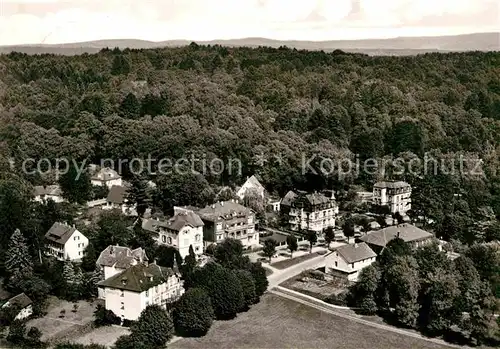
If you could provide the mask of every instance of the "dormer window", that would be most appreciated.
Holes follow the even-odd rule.
[[[172,244],[172,238],[170,237],[167,238],[167,243],[170,244]]]

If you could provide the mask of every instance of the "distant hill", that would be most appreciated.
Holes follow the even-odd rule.
[[[273,47],[285,46],[300,49],[332,51],[336,49],[352,52],[366,53],[372,55],[409,55],[430,52],[469,51],[500,51],[500,33],[476,33],[451,36],[425,37],[402,37],[386,39],[317,41],[285,41],[262,38],[249,38],[225,40],[201,41],[196,42],[201,45],[220,45],[232,47],[239,47],[243,46],[250,47],[266,46]],[[86,53],[95,53],[106,47],[112,48],[116,47],[137,49],[144,48],[173,47],[189,45],[190,41],[186,40],[177,40],[157,42],[129,39],[120,40],[103,40],[77,43],[50,45],[28,45],[0,46],[0,54],[14,51],[32,54],[53,54],[72,55]]]

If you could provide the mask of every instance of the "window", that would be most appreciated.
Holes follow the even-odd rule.
[[[145,292],[145,296],[148,297],[149,295],[149,290],[146,290]]]
[[[199,247],[198,245],[195,249],[195,251],[199,251]]]
[[[158,286],[155,286],[155,292],[158,293]]]
[[[170,237],[167,238],[167,243],[170,244],[172,244],[172,238]]]
[[[81,255],[81,251],[79,251],[78,253],[79,257]]]
[[[121,310],[122,310],[126,309],[124,307],[124,302],[121,302]]]
[[[125,291],[121,290],[120,295],[120,297],[124,297],[124,292]]]
[[[354,268],[354,263],[352,263],[351,266],[351,268]]]
[[[338,267],[338,263],[339,262],[335,261],[335,267]]]
[[[196,242],[200,241],[200,236],[198,233],[195,237],[195,241],[198,241]]]
[[[165,243],[166,241],[166,236],[162,235],[162,242]]]

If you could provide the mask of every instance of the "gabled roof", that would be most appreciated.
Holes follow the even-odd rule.
[[[348,264],[353,263],[361,261],[378,256],[365,242],[357,244],[350,244],[341,246],[336,249],[333,253],[336,251]]]
[[[8,304],[13,306],[16,305],[20,307],[20,309],[23,309],[33,303],[31,299],[24,293],[22,293],[20,294],[15,296],[8,300],[8,301],[4,306]]]
[[[62,194],[62,190],[61,190],[59,185],[51,185],[47,186],[35,186],[34,189],[34,195],[37,196],[47,195],[54,196],[61,196]]]
[[[253,175],[247,179],[243,186],[249,186],[255,188],[259,190],[265,190],[264,186],[262,185],[255,175]]]
[[[401,181],[380,181],[382,182],[378,182],[373,186],[376,188],[387,188],[394,189],[398,188],[411,187],[407,182]]]
[[[127,247],[117,246],[109,246],[101,252],[97,261],[96,264],[102,266],[113,267],[117,268],[124,269],[141,262],[149,260],[145,252],[142,248],[138,248],[133,250]]]
[[[291,205],[297,196],[298,195],[294,192],[290,190],[283,198],[281,202],[281,205],[290,206],[292,206]]]
[[[360,236],[360,240],[372,245],[380,246],[381,247],[385,247],[388,242],[398,237],[407,242],[419,241],[428,239],[434,236],[433,234],[419,228],[415,226],[410,224],[405,223],[399,225],[387,227],[380,230],[375,231],[361,237]]]
[[[109,191],[107,198],[107,202],[108,202],[116,204],[123,204],[126,198],[126,196],[127,188],[123,186],[119,186],[113,185]]]
[[[203,226],[204,224],[201,218],[195,213],[191,211],[185,211],[179,212],[167,221],[166,228],[176,231],[180,231],[184,227],[188,225],[195,228]]]
[[[226,201],[224,202],[218,202],[212,205],[207,206],[197,212],[201,218],[212,221],[216,221],[220,219],[230,219],[235,216],[240,215],[248,215],[252,214],[252,210],[236,202],[232,201]]]
[[[174,270],[170,268],[161,267],[154,263],[147,265],[141,263],[130,267],[120,273],[98,283],[98,287],[105,287],[136,292],[143,292],[150,289],[150,288],[161,284],[167,282],[169,277],[175,274]]]
[[[70,238],[77,229],[73,226],[57,222],[55,222],[46,234],[45,237],[50,241],[64,245]]]
[[[96,174],[91,177],[92,180],[107,181],[113,180],[121,178],[121,176],[114,170],[108,167],[104,168],[103,168],[96,173]]]

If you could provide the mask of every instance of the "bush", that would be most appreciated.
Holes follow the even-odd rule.
[[[105,309],[105,307],[99,304],[94,312],[94,324],[96,327],[107,326],[114,325],[112,324],[118,325],[121,323],[121,319],[116,315],[115,315],[113,311]]]
[[[197,337],[205,335],[210,328],[215,314],[212,306],[210,297],[204,289],[198,288],[192,288],[182,295],[173,313],[173,319],[176,332],[182,336],[188,336]]]
[[[343,292],[337,295],[333,294],[327,297],[325,300],[327,303],[339,306],[347,306],[347,293],[345,292]]]
[[[9,328],[9,332],[6,339],[8,341],[13,344],[21,344],[24,342],[24,338],[26,331],[26,326],[24,322],[17,320],[15,320],[10,324]]]

